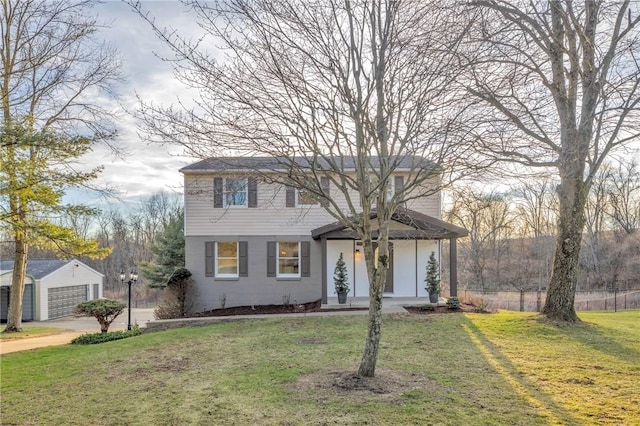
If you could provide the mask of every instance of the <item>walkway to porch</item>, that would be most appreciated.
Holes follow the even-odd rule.
[[[421,306],[429,303],[429,298],[412,298],[408,297],[404,298],[397,298],[385,297],[383,300],[383,313],[408,313],[402,306]],[[346,304],[338,304],[338,297],[327,297],[327,303],[322,305],[322,309],[333,309],[356,308],[369,308],[369,297],[349,297]],[[438,306],[446,306],[445,300],[441,297],[438,303]]]

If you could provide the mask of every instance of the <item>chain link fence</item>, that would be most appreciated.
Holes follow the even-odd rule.
[[[491,310],[499,309],[534,312],[539,312],[544,304],[546,296],[546,291],[485,291],[474,289],[463,289],[458,292],[461,301]],[[577,291],[574,306],[577,311],[612,311],[632,309],[640,309],[640,289],[631,289],[623,292],[593,291]]]

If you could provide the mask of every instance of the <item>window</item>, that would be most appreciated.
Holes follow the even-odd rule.
[[[293,186],[287,184],[286,189],[286,207],[302,207],[317,206],[320,204],[318,200],[311,191],[301,188],[297,189]],[[324,197],[328,198],[330,194],[330,182],[329,178],[324,176],[320,178],[320,190]]]
[[[224,187],[224,194],[223,192],[225,206],[247,206],[247,178],[225,178]]]
[[[386,191],[385,195],[387,201],[390,201],[396,193],[402,191],[404,184],[404,177],[395,175],[396,176],[390,176],[386,186]],[[371,179],[371,185],[377,185],[377,177],[373,176]]]
[[[216,251],[215,260],[216,264],[215,269],[215,277],[238,277],[238,242],[216,242]]]
[[[257,194],[257,181],[255,177],[214,177],[214,208],[233,207],[243,207],[256,208],[258,199]]]
[[[277,277],[300,277],[300,246],[299,242],[278,242],[277,251]]]
[[[312,193],[309,192],[305,190],[299,190],[298,192],[297,205],[300,206],[310,206],[317,205],[319,204],[317,199],[313,197]]]
[[[205,276],[209,277],[224,278],[248,277],[248,241],[212,241],[205,243]]]

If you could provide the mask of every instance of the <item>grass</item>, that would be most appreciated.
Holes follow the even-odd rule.
[[[18,333],[10,333],[0,332],[0,341],[5,341],[45,336],[59,333],[65,330],[59,327],[53,327],[34,325],[28,325],[22,324],[23,331]]]
[[[395,371],[419,379],[421,386],[408,388],[394,399],[382,394],[348,393],[332,386],[303,386],[309,378],[332,377],[341,371],[355,371],[360,359],[366,328],[366,316],[313,317],[239,321],[203,327],[171,330],[98,345],[56,347],[3,356],[1,368],[2,424],[39,425],[108,425],[261,424],[272,425],[353,424],[543,425],[640,424],[640,311],[580,314],[583,323],[573,326],[556,326],[527,313],[501,312],[494,315],[472,314],[449,314],[384,318],[382,343],[378,361],[379,377]]]

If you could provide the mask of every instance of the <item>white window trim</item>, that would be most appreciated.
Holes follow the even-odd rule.
[[[301,278],[301,267],[302,269],[301,260],[301,244],[299,241],[297,242],[298,246],[298,274],[280,273],[280,243],[292,243],[295,241],[281,241],[283,242],[278,241],[276,245],[276,278]]]
[[[214,276],[217,278],[239,278],[239,243],[236,241],[215,241],[214,265]],[[218,262],[219,258],[218,253],[218,247],[219,243],[236,243],[236,274],[222,274],[218,272]],[[230,258],[223,258],[226,259],[232,259]]]
[[[248,178],[244,177],[225,177],[223,180],[222,196],[223,200],[223,207],[232,209],[239,208],[241,209],[248,208],[249,201]],[[244,180],[244,184],[245,202],[244,204],[227,204],[227,195],[230,193],[227,190],[227,179],[234,179],[238,180],[240,179]]]
[[[387,193],[385,194],[386,198],[387,201],[391,201],[391,200],[395,194],[395,175],[390,175],[387,184]]]

